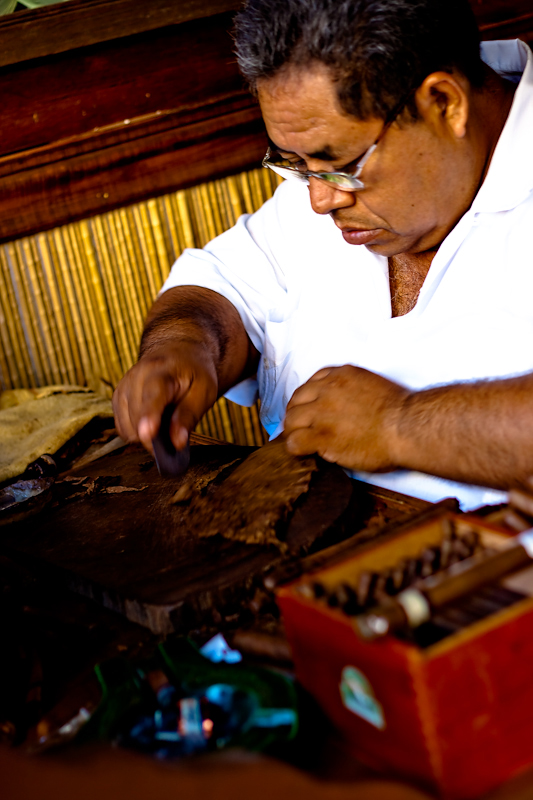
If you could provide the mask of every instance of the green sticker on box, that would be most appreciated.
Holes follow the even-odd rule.
[[[380,730],[385,730],[385,720],[382,707],[376,698],[371,685],[362,672],[353,666],[347,666],[343,668],[339,687],[342,700],[345,707]]]

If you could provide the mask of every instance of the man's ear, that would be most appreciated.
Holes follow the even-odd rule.
[[[454,136],[459,139],[465,137],[469,110],[469,98],[467,93],[466,80],[455,74],[441,71],[429,74],[415,92],[415,99],[420,116],[429,123],[438,127],[447,126]]]

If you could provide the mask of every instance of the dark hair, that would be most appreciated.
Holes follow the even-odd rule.
[[[482,86],[485,71],[479,53],[479,34],[474,15],[467,0],[249,0],[236,18],[235,27],[236,54],[241,71],[255,94],[259,80],[271,78],[286,66],[304,67],[317,60],[329,68],[337,87],[340,104],[344,111],[361,119],[376,116],[386,119],[405,99],[412,115],[416,116],[413,94],[426,76],[435,71],[458,69],[475,86]]]

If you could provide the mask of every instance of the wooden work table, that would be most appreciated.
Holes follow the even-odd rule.
[[[0,745],[0,770],[3,800],[56,797],[71,793],[81,800],[98,796],[102,800],[127,800],[178,793],[185,798],[208,795],[216,800],[288,798],[300,793],[310,800],[341,800],[356,797],[371,800],[418,800],[431,797],[417,788],[376,773],[344,754],[324,718],[310,699],[303,711],[302,737],[294,744],[284,745],[265,755],[233,750],[168,764],[106,744],[72,745],[39,756],[26,754],[24,741],[15,746]],[[0,671],[1,698],[14,704],[16,692],[23,692],[34,704],[33,713],[40,707],[47,710],[63,699],[91,673],[95,663],[120,654],[134,659],[166,634],[152,631],[79,594],[75,594],[36,568],[33,560],[14,553],[0,557],[0,579],[4,589],[0,606],[3,653]],[[378,490],[363,516],[369,524],[361,537],[375,536],[377,530],[372,521],[394,518],[398,524],[409,514],[432,513],[429,504]],[[292,562],[278,565],[279,573],[312,568],[339,557],[354,545],[350,538]],[[518,777],[482,800],[526,800],[533,791],[533,773]],[[271,636],[273,643],[283,644],[283,632],[268,609],[262,609],[247,629]],[[250,663],[279,664],[290,670],[289,653],[281,647],[274,658],[251,653],[245,656]],[[221,623],[230,642],[238,643],[239,631]],[[98,466],[97,472],[108,472],[112,456]],[[17,686],[17,669],[27,677]],[[3,740],[9,739],[9,727],[3,724]],[[193,635],[204,636],[208,627],[200,627]],[[18,649],[18,661],[10,657]]]

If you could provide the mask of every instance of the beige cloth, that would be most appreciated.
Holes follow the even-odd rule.
[[[30,463],[45,453],[53,454],[88,423],[96,417],[113,417],[111,401],[84,387],[65,385],[58,385],[34,389],[7,390],[0,395],[0,483],[23,473]]]

